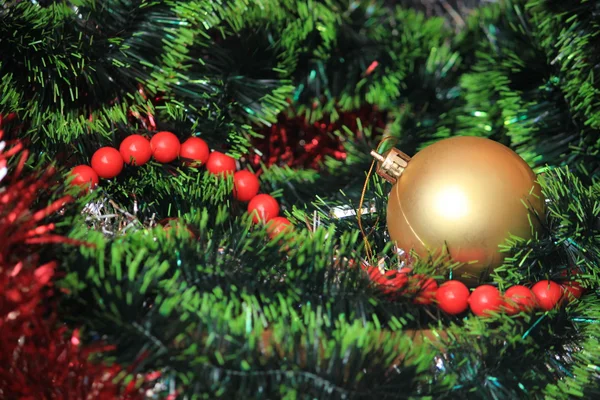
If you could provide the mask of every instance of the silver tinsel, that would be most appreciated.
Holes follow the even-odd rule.
[[[87,224],[93,229],[99,231],[108,236],[117,236],[131,231],[156,226],[156,220],[154,215],[147,221],[141,221],[138,216],[138,204],[136,200],[132,200],[131,210],[127,210],[118,205],[111,199],[107,197],[102,197],[94,202],[88,203],[81,212],[85,215]]]

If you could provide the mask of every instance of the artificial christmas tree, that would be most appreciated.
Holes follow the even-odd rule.
[[[0,252],[0,325],[5,355],[0,372],[0,398],[261,398],[265,399],[418,398],[593,398],[599,395],[600,279],[599,93],[596,70],[598,5],[587,1],[509,0],[491,2],[298,0],[180,1],[94,0],[38,2],[22,0],[0,4],[0,128],[3,132],[0,162],[0,224],[11,250]],[[539,220],[519,218],[520,236],[509,234],[494,249],[496,267],[469,289],[457,280],[464,261],[439,252],[412,251],[387,229],[387,206],[393,186],[373,173],[372,148],[382,154],[394,147],[411,156],[457,136],[485,138],[514,150],[532,169],[536,182]],[[471,173],[497,181],[502,174],[487,166]],[[489,210],[489,223],[497,227],[503,204]],[[415,206],[409,196],[400,196],[398,206]],[[482,220],[477,232],[467,230],[475,241],[487,224]],[[12,157],[26,148],[32,158]],[[424,227],[415,236],[436,234]],[[432,215],[426,200],[421,215]]]

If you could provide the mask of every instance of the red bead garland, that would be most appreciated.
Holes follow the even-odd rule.
[[[123,170],[123,159],[119,151],[111,147],[102,147],[93,154],[91,161],[91,166],[98,176],[105,179],[110,179],[115,177]]]
[[[271,222],[267,227],[267,232],[272,239],[284,231],[292,228],[291,222],[283,217],[278,217],[280,209],[279,203],[271,196],[267,194],[258,194],[260,187],[259,181],[255,174],[244,170],[236,172],[236,161],[231,157],[216,151],[210,153],[206,142],[198,138],[190,138],[180,145],[178,137],[170,132],[162,131],[154,135],[150,141],[140,135],[131,135],[124,139],[120,146],[120,151],[110,147],[104,147],[96,151],[92,157],[91,166],[81,165],[74,167],[71,171],[73,185],[94,188],[98,183],[99,177],[106,179],[114,178],[122,171],[124,162],[134,166],[140,166],[148,162],[152,155],[157,161],[166,163],[171,162],[179,156],[185,159],[196,161],[196,163],[185,163],[191,166],[200,166],[204,164],[209,172],[216,175],[228,175],[235,172],[233,196],[240,201],[249,202],[248,211],[252,216],[254,222]]]
[[[152,156],[152,152],[150,143],[147,139],[140,135],[130,135],[122,141],[119,150],[124,162],[131,165],[141,166],[148,162]]]
[[[431,304],[434,299],[440,309],[450,315],[459,315],[469,307],[474,314],[480,316],[489,316],[491,312],[504,312],[511,316],[522,312],[529,312],[536,308],[548,311],[562,304],[566,297],[573,300],[584,292],[578,282],[569,282],[561,285],[547,280],[536,283],[531,290],[525,286],[517,285],[511,287],[502,295],[497,288],[491,285],[483,285],[475,288],[471,294],[468,289],[463,283],[456,281],[447,281],[438,288],[437,283],[432,279],[420,274],[410,276],[411,269],[404,267],[400,271],[392,270],[381,272],[379,268],[363,263],[369,279],[379,286],[382,293],[393,296],[390,298],[417,296],[412,299],[415,304]],[[574,292],[573,294],[569,291],[570,287]]]

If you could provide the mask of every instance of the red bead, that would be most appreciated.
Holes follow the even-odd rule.
[[[242,170],[234,173],[234,196],[237,200],[242,201],[249,201],[257,195],[260,186],[258,178],[252,173],[246,170]]]
[[[491,312],[498,311],[503,304],[503,300],[498,289],[490,285],[483,285],[476,288],[471,294],[468,301],[471,310],[475,315],[482,316],[487,316]]]
[[[99,179],[98,174],[90,167],[86,165],[80,165],[75,167],[71,171],[71,175],[73,176],[73,180],[71,182],[72,185],[76,185],[88,189],[96,187],[98,185]]]
[[[383,283],[384,285],[389,287],[391,290],[384,291],[384,293],[395,292],[404,287],[408,284],[408,273],[402,270],[398,271],[393,270],[391,274],[387,271],[385,275],[387,278]],[[377,267],[376,270],[380,270]]]
[[[399,290],[407,285],[409,280],[408,276],[406,272],[393,270],[388,271],[383,275],[379,272],[379,268],[375,268],[375,269],[381,278],[376,280],[379,284],[384,286],[383,292],[387,294],[393,293],[397,294]]]
[[[164,226],[163,228],[166,233],[166,235],[169,239],[170,235],[170,232],[174,229],[175,233],[180,236],[182,235],[183,229],[183,227],[191,239],[196,239],[196,237],[194,233],[187,227],[177,222],[175,223],[170,223]]]
[[[574,281],[571,281],[567,282],[562,282],[561,285],[566,296],[570,301],[580,298],[585,290],[580,284],[579,282]]]
[[[366,265],[366,270],[370,280],[380,286],[380,289],[386,294],[398,293],[398,290],[404,287],[408,282],[408,273],[410,270],[406,271],[406,267],[402,270],[388,270],[382,273],[379,268],[368,265]]]
[[[388,276],[389,279],[386,280],[388,286],[390,286],[397,290],[407,285],[409,280],[409,275],[412,271],[412,268],[404,267],[399,270],[400,271],[394,270],[387,271],[385,275]],[[378,271],[380,268],[374,268]]]
[[[532,287],[532,291],[536,297],[539,305],[543,310],[547,311],[552,309],[559,304],[562,299],[563,295],[563,291],[560,285],[552,281],[544,280],[537,283]]]
[[[438,289],[438,285],[436,281],[423,275],[417,274],[410,279],[416,284],[416,293],[417,295],[413,301],[416,304],[421,304],[423,305],[432,304],[436,296],[436,293]]]
[[[147,139],[140,135],[130,135],[124,139],[121,143],[119,150],[124,162],[128,164],[140,166],[148,162],[152,155],[150,143]]]
[[[236,164],[235,159],[220,152],[214,151],[210,155],[206,164],[207,170],[211,173],[216,175],[222,173],[227,175],[235,173],[236,168]]]
[[[267,222],[274,218],[278,216],[279,210],[279,205],[277,201],[271,196],[267,194],[259,194],[250,201],[248,205],[248,211],[252,216],[254,222],[257,223],[261,221],[263,222]]]
[[[102,147],[93,154],[91,161],[91,166],[100,178],[108,179],[116,177],[123,170],[123,159],[120,153],[117,149],[110,147]]]
[[[283,217],[275,217],[268,222],[267,227],[267,231],[271,239],[275,238],[280,234],[291,229],[291,222],[287,218]]]
[[[181,145],[177,136],[170,132],[162,131],[154,135],[150,140],[151,150],[153,155],[156,160],[162,163],[167,163],[171,162],[177,158],[179,154]]]
[[[523,311],[528,312],[534,309],[537,304],[537,299],[531,290],[525,286],[518,285],[508,288],[504,295],[505,304],[504,305],[505,312],[509,315],[513,315]]]
[[[12,112],[14,113],[10,113],[5,116],[2,115],[4,114],[0,114],[0,126],[5,122],[10,122],[14,119],[16,118],[16,113]],[[0,137],[1,139],[1,135]]]
[[[452,280],[442,284],[436,293],[436,300],[440,309],[449,314],[456,315],[465,311],[468,307],[468,301],[470,293],[468,288],[460,281]]]
[[[207,144],[204,140],[194,137],[193,137],[186,140],[181,146],[179,155],[180,157],[196,161],[201,165],[206,164],[210,154],[209,148]],[[198,165],[198,163],[195,163],[191,165]]]
[[[567,298],[571,301],[577,299],[581,297],[585,290],[578,281],[570,280],[568,281],[560,282],[560,283]],[[560,274],[562,277],[566,277],[571,276],[580,275],[580,271],[574,268],[569,271],[564,271]]]

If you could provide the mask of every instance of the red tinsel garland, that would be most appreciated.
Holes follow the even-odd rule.
[[[56,273],[57,262],[40,262],[39,245],[61,243],[82,244],[54,233],[55,224],[42,222],[74,199],[67,195],[37,210],[33,208],[43,195],[48,195],[55,170],[50,167],[40,173],[23,173],[28,154],[20,141],[4,140],[3,126],[15,118],[13,114],[5,117],[0,116],[0,238],[0,334],[0,398],[13,399],[124,399],[143,398],[143,392],[138,384],[129,386],[124,390],[122,384],[123,370],[118,366],[92,362],[89,355],[108,350],[100,345],[93,347],[81,346],[76,332],[69,335],[66,327],[60,325],[54,308],[52,279]]]
[[[280,113],[276,123],[259,131],[264,137],[256,139],[253,143],[257,151],[250,157],[251,164],[257,169],[263,162],[266,166],[277,165],[282,166],[286,165],[295,168],[303,168],[320,169],[325,158],[330,157],[340,160],[346,159],[346,153],[342,141],[334,132],[341,130],[344,126],[359,135],[357,120],[361,121],[362,125],[374,128],[384,128],[385,124],[383,114],[374,108],[367,106],[353,112],[340,113],[338,119],[333,123],[327,115],[322,120],[310,123],[302,116],[289,116],[285,113]]]

